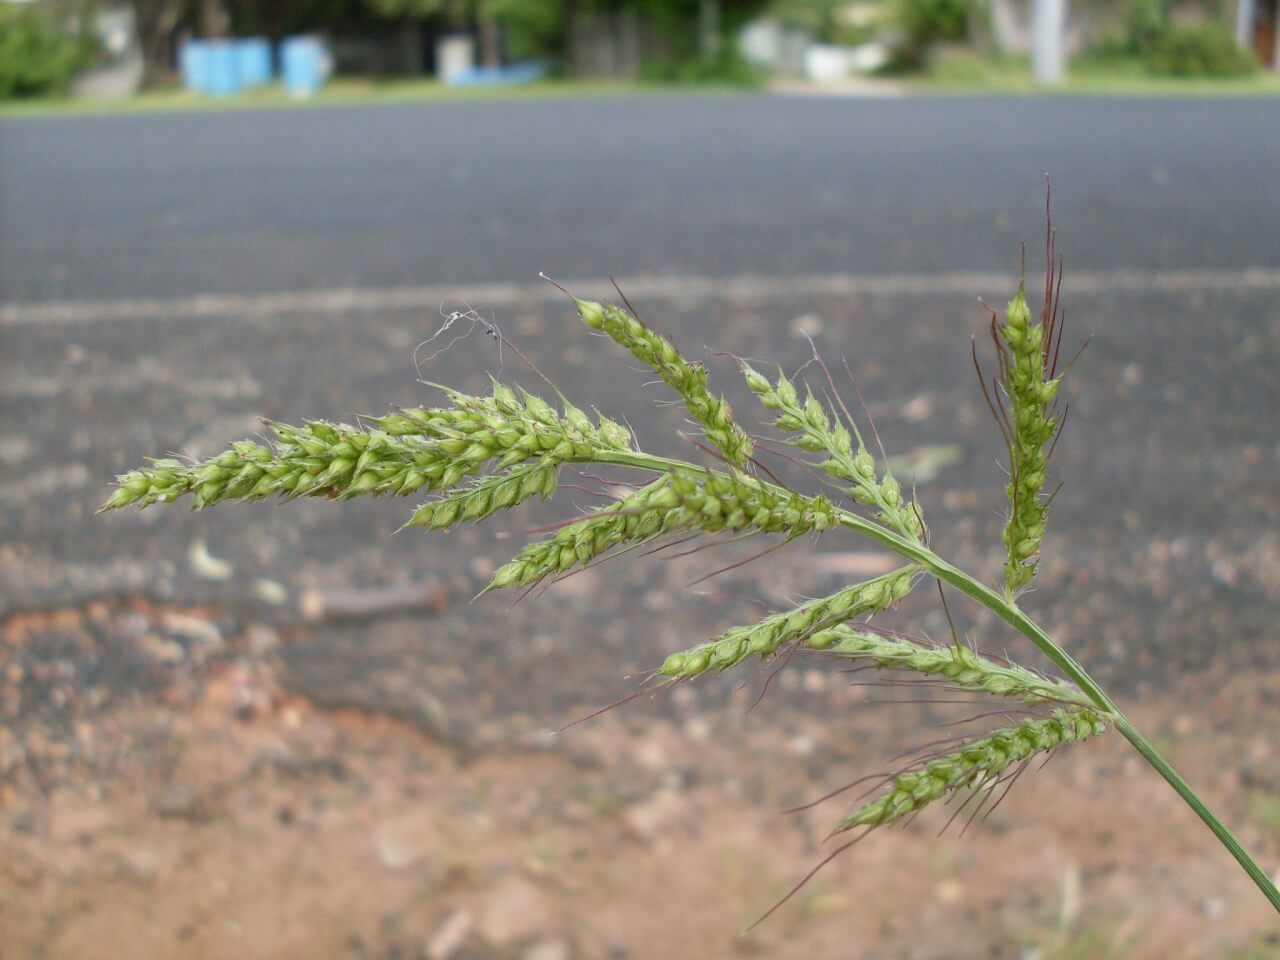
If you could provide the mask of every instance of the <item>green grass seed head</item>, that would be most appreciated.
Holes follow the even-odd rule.
[[[919,570],[913,564],[883,576],[851,586],[834,594],[764,618],[754,625],[736,627],[713,640],[667,657],[659,669],[659,674],[671,677],[691,678],[712,669],[723,671],[737,665],[750,656],[767,657],[790,645],[804,643],[813,636],[853,617],[884,610],[908,594]]]
[[[800,402],[797,387],[780,371],[774,384],[747,363],[741,362],[741,368],[748,386],[766,409],[776,413],[772,425],[790,435],[787,442],[808,453],[826,453],[828,458],[811,464],[833,478],[850,482],[848,494],[858,503],[875,508],[877,519],[911,539],[923,542],[924,533],[919,506],[913,502],[905,502],[897,480],[887,472],[882,482],[877,476],[876,462],[856,433],[852,434],[837,417],[832,417],[812,391],[808,389],[804,402]]]
[[[445,490],[492,464],[504,470],[536,457],[545,466],[573,459],[589,460],[595,450],[630,450],[633,444],[629,431],[606,417],[594,425],[584,412],[566,403],[563,417],[541,399],[495,382],[490,397],[477,397],[451,390],[444,391],[454,407],[410,409],[367,420],[367,428],[314,420],[298,426],[268,421],[274,448],[243,440],[206,463],[186,464],[174,459],[154,460],[149,467],[124,475],[103,509],[172,501],[190,494],[197,509],[228,500],[307,495],[346,498],[363,495],[407,495],[422,490]],[[548,495],[553,484],[546,471],[522,472],[520,490],[503,489],[499,504],[513,505],[538,492]],[[483,500],[492,492],[487,486],[481,494],[467,494],[468,517],[481,519],[494,513]],[[429,510],[411,522],[418,523],[433,512]]]
[[[851,813],[841,821],[838,830],[882,826],[904,818],[964,788],[976,790],[991,787],[1011,768],[1032,758],[1106,732],[1105,718],[1094,708],[1057,709],[1051,716],[1030,718],[1002,728],[982,738],[961,746],[949,754],[929,760],[921,767],[897,774],[880,796]]]
[[[436,529],[481,519],[556,489],[559,470],[572,461],[645,472],[650,481],[609,505],[561,527],[497,570],[488,589],[537,583],[605,557],[613,548],[678,533],[763,532],[787,538],[839,527],[889,548],[909,562],[899,570],[727,631],[713,640],[667,657],[657,673],[673,681],[731,668],[751,657],[768,658],[801,645],[889,670],[909,671],[970,692],[1058,707],[1051,716],[1036,716],[921,758],[889,778],[883,793],[844,819],[841,829],[889,824],[966,788],[980,791],[1020,772],[1027,760],[1102,733],[1112,723],[1203,819],[1279,910],[1280,891],[1079,664],[1018,609],[1011,595],[1033,576],[1047,508],[1041,501],[1050,444],[1059,425],[1048,406],[1058,399],[1056,302],[1051,255],[1045,311],[1035,323],[1020,289],[995,332],[1001,366],[995,398],[1008,398],[1006,407],[991,403],[1010,448],[1007,592],[1003,598],[932,551],[917,509],[887,468],[881,471],[842,403],[834,411],[781,375],[773,382],[744,363],[746,384],[792,443],[825,459],[813,464],[875,515],[872,521],[821,496],[809,496],[750,473],[752,445],[723,400],[708,392],[706,368],[686,361],[673,344],[619,308],[576,300],[584,324],[607,334],[652,368],[681,398],[708,438],[734,466],[700,466],[640,452],[624,426],[565,403],[561,412],[535,395],[494,382],[491,395],[479,397],[444,388],[447,406],[397,410],[356,427],[322,421],[269,425],[270,445],[244,440],[200,464],[165,457],[121,476],[104,509],[174,502],[189,495],[197,508],[239,498],[440,493],[418,508],[410,523]],[[1020,630],[1074,682],[1070,685],[962,646],[940,647],[851,625],[852,618],[885,610],[908,594],[923,571],[946,582]]]
[[[686,360],[671,341],[648,328],[638,318],[616,306],[575,300],[581,318],[587,326],[604,332],[639,360],[649,366],[684,402],[689,414],[702,426],[705,437],[734,464],[743,465],[749,460],[753,451],[753,442],[735,422],[728,402],[708,391],[706,367]]]
[[[1054,240],[1050,232],[1046,253],[1048,264],[1044,302],[1040,317],[1034,321],[1026,299],[1024,281],[1008,305],[1002,324],[992,317],[992,332],[997,351],[999,391],[992,406],[1009,450],[1009,480],[1006,486],[1009,512],[1003,535],[1007,558],[1004,573],[1006,595],[1012,598],[1034,579],[1049,506],[1043,498],[1049,450],[1061,424],[1052,411],[1062,381],[1056,367],[1061,341],[1058,294],[1061,264],[1055,263]]]
[[[519,585],[528,586],[601,556],[619,544],[652,537],[670,529],[670,517],[681,501],[670,488],[673,477],[664,476],[575,522],[562,527],[546,539],[529,544],[511,561],[499,568],[486,590]]]
[[[840,657],[872,663],[882,669],[913,673],[947,680],[949,684],[996,696],[1034,702],[1056,702],[1089,705],[1090,701],[1074,686],[1045,676],[1016,664],[985,656],[960,643],[944,646],[932,644],[899,635],[889,635],[851,624],[840,624],[813,635],[804,643],[807,648],[827,650]]]
[[[761,532],[786,534],[790,537],[828,529],[836,523],[834,504],[824,495],[808,496],[774,490],[748,474],[737,472],[719,475],[708,473],[701,476],[691,471],[677,471],[673,476],[671,490],[677,498],[680,511],[676,524],[686,528],[700,527],[709,532],[724,530],[738,531],[751,527]]]

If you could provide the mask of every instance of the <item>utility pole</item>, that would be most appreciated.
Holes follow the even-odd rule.
[[[1036,82],[1042,85],[1060,85],[1065,77],[1066,51],[1067,0],[1034,0],[1032,23],[1032,65]]]
[[[1237,0],[1235,31],[1237,45],[1246,49],[1252,47],[1252,33],[1256,12],[1256,0]]]

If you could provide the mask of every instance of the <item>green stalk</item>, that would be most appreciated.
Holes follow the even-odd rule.
[[[1148,740],[1137,730],[1085,669],[1012,601],[941,558],[930,549],[889,529],[846,510],[836,509],[841,524],[881,544],[903,557],[919,564],[929,573],[987,608],[1028,638],[1105,714],[1134,748],[1171,786],[1208,827],[1250,877],[1275,909],[1280,913],[1280,890],[1194,790]],[[677,468],[688,469],[689,465],[683,462],[636,452],[602,451],[594,456],[596,462],[662,472]],[[772,488],[772,484],[761,481],[763,487]]]
[[[1117,714],[1112,721],[1120,732],[1151,766],[1155,768],[1200,818],[1227,849],[1268,899],[1275,910],[1280,911],[1280,893],[1272,880],[1253,859],[1232,833],[1207,806],[1194,790],[1156,749],[1124,716]]]
[[[994,612],[1029,639],[1047,656],[1102,710],[1108,714],[1116,727],[1135,749],[1171,786],[1208,827],[1250,877],[1275,909],[1280,913],[1280,890],[1189,784],[1127,718],[1080,664],[1047,635],[1043,629],[1003,596],[919,545],[860,517],[847,513],[840,518],[842,523],[883,544],[903,556],[917,561],[929,572]]]

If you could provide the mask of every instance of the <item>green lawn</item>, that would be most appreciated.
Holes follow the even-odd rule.
[[[1165,96],[1263,96],[1280,94],[1280,72],[1262,71],[1247,77],[1231,78],[1179,78],[1150,74],[1139,62],[1100,62],[1081,59],[1071,63],[1065,85],[1050,92],[1066,94]],[[1035,84],[1029,64],[1025,59],[985,57],[962,51],[940,55],[925,74],[903,79],[908,90],[924,93],[986,93],[1020,95],[1047,92]]]
[[[179,87],[142,93],[127,99],[47,98],[0,102],[0,116],[133,113],[138,112],[321,107],[334,105],[426,101],[468,101],[492,99],[540,99],[562,97],[620,96],[640,93],[675,92],[676,88],[619,82],[546,80],[518,86],[470,87],[449,87],[433,79],[403,79],[379,81],[339,77],[308,99],[294,97],[278,85],[250,91],[231,97],[213,97],[192,93]]]

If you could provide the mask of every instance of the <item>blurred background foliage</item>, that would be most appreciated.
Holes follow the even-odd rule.
[[[553,75],[606,77],[674,83],[754,84],[770,73],[785,73],[786,64],[764,64],[743,55],[743,27],[761,24],[796,43],[875,51],[859,73],[922,74],[986,70],[993,64],[1025,63],[1033,0],[271,0],[33,0],[24,4],[0,0],[0,98],[66,93],[76,73],[101,62],[104,55],[92,24],[99,11],[124,9],[128,12],[147,87],[173,84],[180,45],[188,37],[263,36],[273,41],[300,33],[320,33],[333,43],[339,73],[374,76],[424,75],[434,71],[433,45],[440,36],[462,32],[475,36],[478,61],[488,66],[524,60],[541,60]],[[1093,68],[1180,77],[1239,77],[1258,70],[1258,55],[1235,40],[1235,19],[1241,0],[1076,0],[1070,5],[1069,42],[1072,59]],[[1274,32],[1275,0],[1251,0],[1265,29]],[[800,55],[795,55],[789,70],[803,75]]]
[[[1097,39],[1086,52],[1087,58],[1096,63],[1137,61],[1154,73],[1171,76],[1204,77],[1227,77],[1247,75],[1257,70],[1258,62],[1251,52],[1237,45],[1228,25],[1234,5],[1210,2],[1174,5],[1164,0],[1126,0],[1118,6],[1120,14],[1111,30]]]
[[[92,63],[97,52],[92,31],[78,29],[79,15],[88,8],[42,7],[0,3],[0,99],[66,92],[75,74]]]

